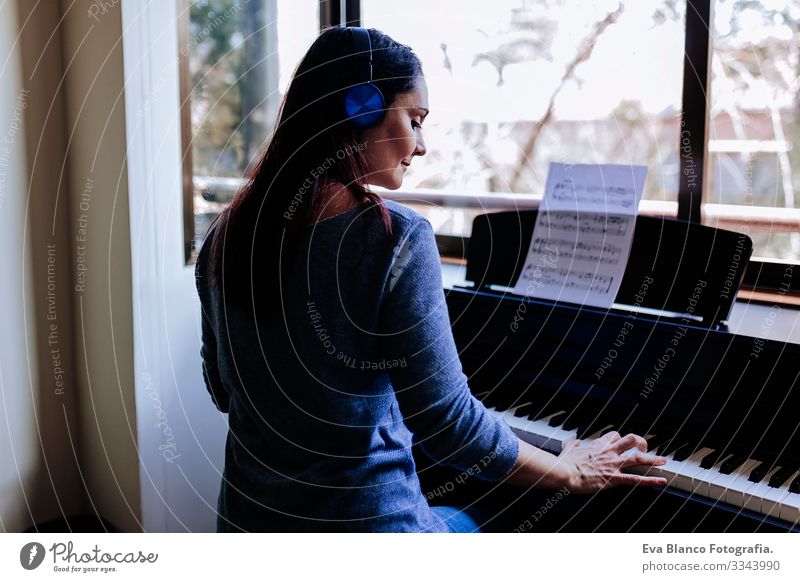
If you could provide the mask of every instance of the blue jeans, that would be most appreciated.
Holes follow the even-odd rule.
[[[473,506],[468,508],[462,508],[451,506],[435,506],[430,509],[440,517],[448,527],[450,533],[481,533],[481,524],[485,522],[487,517],[482,510]]]

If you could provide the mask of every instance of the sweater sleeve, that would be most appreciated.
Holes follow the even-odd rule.
[[[518,456],[518,441],[507,425],[490,414],[469,390],[466,376],[463,372],[453,337],[442,284],[440,261],[432,226],[422,217],[395,249],[393,262],[387,279],[381,311],[381,337],[383,356],[389,360],[397,360],[399,364],[390,368],[390,378],[406,425],[414,435],[415,441],[436,461],[465,470],[471,468],[479,478],[490,481],[500,480],[513,466]]]

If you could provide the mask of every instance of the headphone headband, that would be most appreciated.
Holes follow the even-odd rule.
[[[347,27],[352,40],[353,50],[354,56],[367,61],[368,73],[367,82],[372,82],[372,58],[371,39],[368,30],[362,27]]]

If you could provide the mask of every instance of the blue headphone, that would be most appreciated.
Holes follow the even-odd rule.
[[[354,86],[347,90],[344,100],[345,111],[350,122],[357,127],[363,129],[376,125],[384,118],[384,98],[379,88],[372,83],[372,57],[371,40],[367,29],[360,27],[346,27],[352,42],[353,54],[359,58],[365,60],[365,65],[368,69],[367,81]]]

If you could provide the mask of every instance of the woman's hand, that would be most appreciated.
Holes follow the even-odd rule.
[[[634,486],[664,486],[667,482],[666,478],[623,473],[623,469],[639,465],[649,465],[656,466],[666,464],[666,458],[655,455],[647,454],[647,443],[643,437],[633,434],[627,434],[624,438],[617,432],[612,431],[589,443],[578,440],[567,441],[558,457],[559,464],[565,465],[570,476],[566,488],[573,493],[590,493],[621,485]]]

